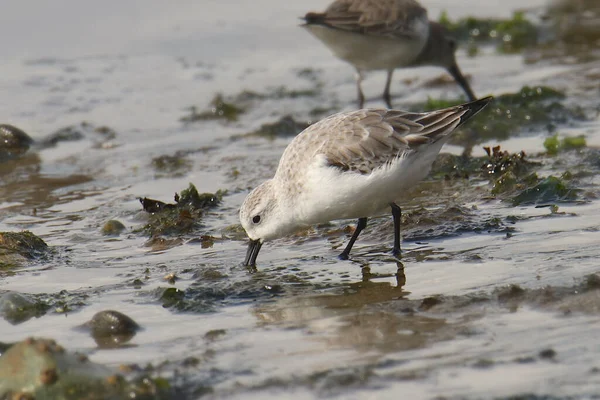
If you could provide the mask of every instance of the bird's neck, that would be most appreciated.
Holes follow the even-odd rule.
[[[440,45],[444,39],[443,32],[444,28],[437,22],[429,21],[429,28],[428,39],[426,42],[424,47],[419,55],[413,64],[414,66],[437,65],[436,59],[439,59],[439,55],[437,54],[440,50]]]

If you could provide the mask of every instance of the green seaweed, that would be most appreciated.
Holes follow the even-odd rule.
[[[153,158],[151,162],[151,165],[157,173],[156,177],[181,177],[191,170],[193,164],[190,160],[186,158],[187,151],[179,151],[172,155],[164,155]]]
[[[151,214],[149,221],[141,230],[153,238],[162,235],[181,235],[191,232],[199,227],[201,222],[202,217],[206,209],[213,208],[220,204],[222,197],[227,193],[221,190],[216,193],[206,193],[200,194],[194,185],[190,183],[189,187],[174,195],[175,204],[169,204],[145,198],[140,199],[143,205],[145,210]]]
[[[462,156],[442,155],[434,165],[432,171],[432,177],[448,179],[463,179],[473,177],[479,177],[490,181],[490,194],[510,203],[514,206],[523,205],[537,205],[546,203],[565,202],[577,200],[581,191],[568,182],[574,177],[568,171],[559,177],[549,176],[541,179],[535,171],[542,164],[527,160],[524,152],[512,153],[501,150],[499,145],[491,149],[486,147],[487,157],[477,158]],[[446,216],[443,221],[451,221],[450,217]]]
[[[243,136],[259,136],[274,139],[278,137],[282,137],[295,136],[310,125],[306,122],[302,122],[296,121],[291,115],[285,115],[276,122],[263,124],[260,128]]]
[[[225,101],[222,94],[217,94],[210,103],[210,109],[205,111],[199,112],[195,106],[190,107],[190,114],[180,118],[180,121],[186,123],[191,123],[200,121],[215,120],[224,120],[228,122],[232,122],[237,121],[239,117],[245,110],[236,104]]]
[[[553,176],[550,176],[535,183],[530,185],[511,199],[512,206],[525,205],[535,205],[547,203],[570,201],[576,200],[579,190],[571,187],[561,179]]]
[[[538,33],[536,27],[526,18],[524,13],[519,11],[514,12],[511,19],[478,18],[470,17],[462,18],[456,21],[450,20],[446,11],[442,11],[438,22],[444,26],[450,34],[462,41],[468,41],[472,47],[474,43],[495,43],[498,52],[507,53],[517,53],[528,47],[537,44]]]
[[[572,121],[585,119],[585,114],[579,106],[568,106],[564,104],[565,94],[548,86],[525,86],[515,93],[508,93],[496,96],[492,102],[474,118],[454,133],[451,139],[451,143],[469,148],[478,143],[492,139],[503,140],[522,132],[542,131],[554,132],[558,124],[565,124]],[[424,103],[419,104],[412,108],[415,111],[429,111],[452,106],[462,103],[460,99],[450,100],[434,99],[430,98]]]
[[[178,206],[189,206],[195,209],[203,209],[215,207],[219,204],[226,192],[220,190],[213,194],[211,193],[207,193],[199,194],[199,193],[194,185],[190,183],[187,189],[182,190],[180,194],[174,196]]]
[[[456,205],[440,208],[430,209],[426,207],[421,207],[402,213],[403,238],[413,241],[420,240],[428,240],[432,238],[450,237],[460,235],[466,233],[482,233],[486,232],[507,233],[514,231],[514,228],[510,226],[500,219],[495,217],[488,217],[483,220],[472,210]]]
[[[558,134],[553,135],[553,136],[546,138],[543,144],[546,150],[549,155],[557,155],[560,151],[564,151],[583,148],[587,146],[585,138],[583,135],[572,137],[565,137],[561,139],[558,138]]]
[[[531,171],[532,167],[539,164],[528,161],[524,152],[512,153],[501,150],[500,146],[496,146],[492,148],[487,147],[483,147],[487,154],[488,158],[482,166],[482,168],[488,176],[498,177],[507,173],[511,173],[518,177],[524,176]]]
[[[553,136],[546,138],[543,144],[548,154],[553,155],[557,154],[560,144],[560,142],[558,138],[558,134],[553,135]]]
[[[472,177],[486,179],[493,183],[500,179],[508,179],[512,176],[516,179],[528,175],[536,167],[541,164],[526,159],[525,152],[511,153],[501,150],[500,146],[496,146],[492,148],[483,147],[488,156],[480,157],[473,157],[465,155],[455,155],[444,153],[440,154],[434,163],[430,174],[433,178],[438,179],[450,180],[455,179],[468,179]],[[495,189],[491,189],[493,194],[501,193],[503,190]]]
[[[451,100],[445,99],[435,99],[428,96],[427,100],[422,106],[422,111],[432,111],[440,109],[452,107],[463,103],[463,99],[455,99]]]

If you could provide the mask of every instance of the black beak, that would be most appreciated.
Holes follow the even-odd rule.
[[[476,96],[471,89],[470,85],[462,74],[457,64],[456,63],[447,69],[448,71],[453,77],[459,85],[460,85],[467,95],[469,101],[473,101],[477,100]]]
[[[256,264],[256,259],[261,248],[262,244],[262,243],[259,238],[256,240],[250,240],[249,243],[244,263],[244,266],[249,267],[247,266],[254,267]]]

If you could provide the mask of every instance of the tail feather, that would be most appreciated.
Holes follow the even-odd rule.
[[[309,12],[304,17],[300,17],[307,23],[305,24],[318,24],[320,25],[325,24],[326,14],[322,13]]]
[[[484,108],[494,99],[491,95],[487,97],[483,98],[467,103],[466,103],[456,107],[467,111],[460,117],[460,122],[458,126],[460,126],[472,117],[478,113]]]

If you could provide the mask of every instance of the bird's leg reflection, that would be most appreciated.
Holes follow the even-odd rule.
[[[396,261],[397,267],[396,277],[397,285],[398,288],[405,286],[406,282],[406,277],[403,263],[399,261]]]
[[[363,265],[361,268],[362,281],[364,282],[368,282],[372,277],[371,270],[369,265]]]
[[[404,264],[399,261],[395,261],[397,269],[395,276],[397,285],[397,288],[403,288],[406,284],[406,278]],[[371,269],[368,263],[361,266],[362,282],[370,282],[371,279],[379,277],[383,277],[381,275],[371,273]]]

